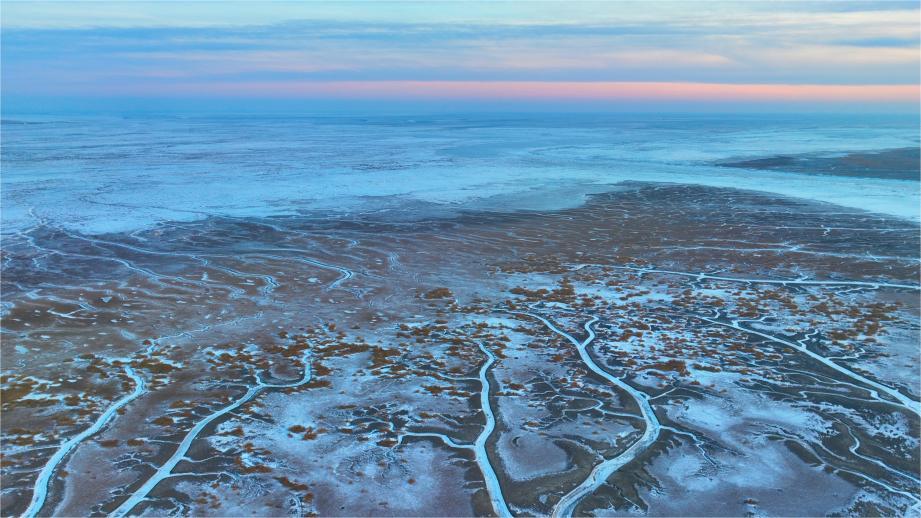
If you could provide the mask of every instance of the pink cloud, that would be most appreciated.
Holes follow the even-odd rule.
[[[529,81],[260,81],[255,82],[199,83],[177,83],[169,85],[157,85],[155,90],[144,87],[120,87],[108,93],[162,95],[209,95],[258,98],[399,100],[428,99],[474,100],[641,101],[777,102],[917,102],[921,96],[921,85],[861,85],[747,84],[672,82],[563,82]]]

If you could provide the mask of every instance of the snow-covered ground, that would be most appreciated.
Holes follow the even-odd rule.
[[[916,119],[827,116],[664,116],[642,115],[571,116],[480,116],[428,118],[390,117],[369,118],[91,118],[7,117],[3,122],[2,220],[4,233],[16,232],[42,221],[90,233],[144,229],[164,220],[193,220],[215,215],[244,217],[294,213],[313,210],[350,212],[411,207],[418,213],[420,200],[430,208],[487,208],[554,209],[578,205],[587,193],[610,190],[611,184],[629,180],[686,183],[759,190],[844,205],[919,220],[919,182],[812,175],[718,167],[713,163],[728,159],[807,153],[835,153],[919,146]]]

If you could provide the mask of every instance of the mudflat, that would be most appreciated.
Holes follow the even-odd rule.
[[[780,155],[736,161],[722,162],[718,164],[727,167],[761,170],[772,170],[811,174],[917,181],[921,180],[921,148],[917,147],[902,148],[871,152],[856,152],[831,156],[809,155]]]
[[[379,214],[220,218],[161,224],[143,231],[92,235],[41,224],[3,240],[3,515],[181,514],[202,515],[575,515],[643,512],[650,515],[841,514],[903,515],[919,503],[919,227],[916,222],[825,204],[736,189],[627,182],[570,210],[466,213],[412,221]]]

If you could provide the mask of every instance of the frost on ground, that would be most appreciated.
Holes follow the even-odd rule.
[[[916,223],[840,207],[744,191],[697,186],[627,183],[576,208],[541,212],[476,212],[407,222],[387,214],[226,218],[158,225],[144,231],[92,235],[41,223],[5,238],[3,260],[2,515],[265,515],[793,515],[912,515],[919,506],[919,228]]]

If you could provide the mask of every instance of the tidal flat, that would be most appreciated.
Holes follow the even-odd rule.
[[[545,211],[481,210],[410,220],[379,213],[205,218],[197,221],[163,222],[143,230],[94,234],[41,224],[5,237],[3,253],[3,515],[295,515],[745,515],[903,515],[917,512],[919,501],[919,225],[906,219],[760,192],[697,185],[623,182],[573,208]]]

